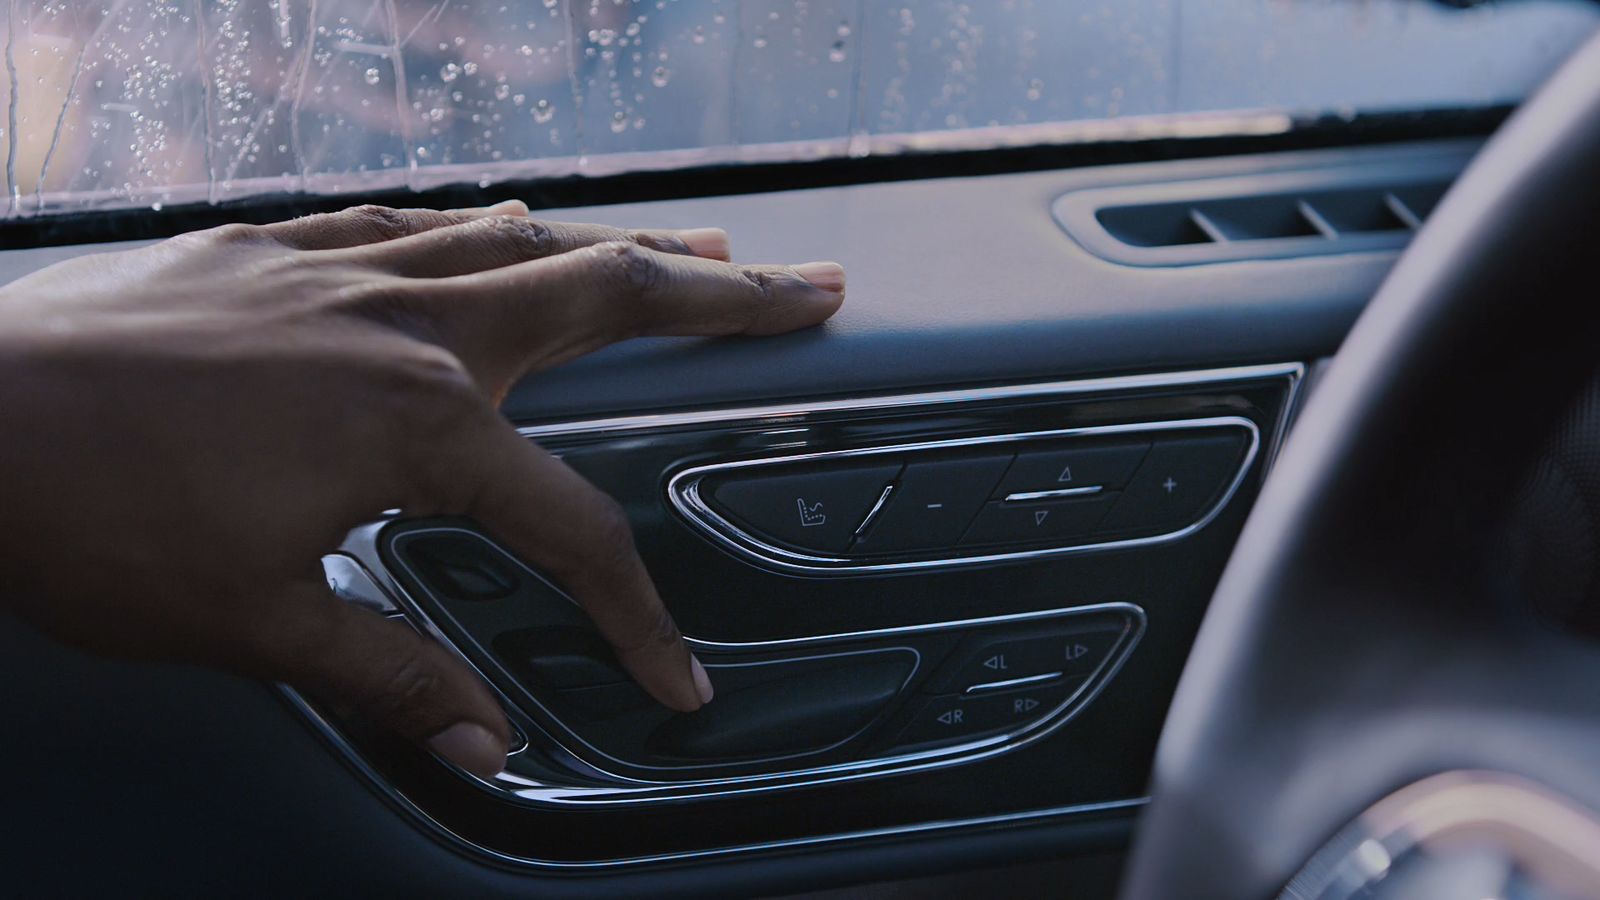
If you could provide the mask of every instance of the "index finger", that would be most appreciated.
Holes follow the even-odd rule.
[[[486,409],[493,424],[457,442],[457,453],[430,453],[431,478],[441,494],[468,497],[462,512],[486,528],[520,558],[550,574],[586,612],[627,671],[656,699],[675,710],[693,711],[712,698],[712,688],[703,668],[693,657],[652,582],[636,550],[629,521],[620,505],[555,457],[517,434],[508,424]]]
[[[438,338],[474,371],[516,375],[557,364],[613,342],[640,335],[714,336],[719,335],[772,335],[820,324],[839,310],[844,298],[844,269],[835,262],[816,262],[793,265],[739,265],[703,258],[662,253],[631,243],[604,243],[557,256],[470,275],[420,282],[408,289],[417,296],[412,310],[426,310]]]

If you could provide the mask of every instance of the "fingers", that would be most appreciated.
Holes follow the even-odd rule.
[[[720,228],[704,228],[674,231],[633,231],[598,225],[539,221],[523,215],[490,215],[388,241],[331,252],[340,259],[407,277],[437,278],[469,274],[557,255],[604,242],[626,242],[666,253],[726,260],[730,257],[728,235]]]
[[[487,216],[527,216],[527,205],[518,200],[508,200],[490,207],[444,211],[425,209],[395,209],[374,205],[357,206],[334,213],[312,215],[264,226],[266,234],[286,245],[300,250],[327,250],[386,242],[444,227],[463,223]]]
[[[518,435],[497,416],[488,415],[493,424],[460,441],[458,454],[432,452],[422,463],[431,474],[417,481],[435,486],[439,495],[471,497],[462,512],[479,523],[521,558],[550,574],[585,611],[622,663],[644,689],[664,705],[680,711],[693,711],[712,698],[713,690],[702,666],[692,657],[670,613],[666,609],[636,551],[628,519],[618,504],[560,461]]]
[[[844,269],[834,262],[815,262],[792,266],[745,266],[653,251],[632,243],[612,242],[545,259],[471,275],[425,282],[422,303],[446,344],[474,371],[493,371],[510,364],[517,372],[553,365],[609,343],[639,335],[770,335],[818,324],[833,315],[844,301]]]
[[[509,727],[497,701],[476,674],[443,647],[404,624],[334,599],[322,582],[308,582],[294,585],[275,611],[275,621],[291,624],[274,626],[266,642],[264,667],[275,677],[323,701],[347,709],[424,746],[474,774],[489,778],[503,769],[509,741]]]

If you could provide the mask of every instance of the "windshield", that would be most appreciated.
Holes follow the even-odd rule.
[[[890,2],[871,0],[116,0],[11,0],[4,19],[3,146],[8,216],[223,200],[282,192],[336,193],[684,166],[1152,136],[1268,133],[1292,128],[1295,115],[1480,106],[1516,102],[1596,26],[1600,13],[1580,1],[1506,3],[1461,10],[1414,0],[1351,2],[1275,0],[997,0]]]

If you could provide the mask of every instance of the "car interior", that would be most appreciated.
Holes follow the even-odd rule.
[[[332,593],[438,640],[490,684],[516,734],[504,772],[481,778],[295,689],[194,667],[102,659],[0,616],[7,716],[0,877],[22,896],[274,896],[1336,898],[1600,898],[1600,380],[1600,307],[1587,263],[1600,221],[1600,7],[1587,3],[1397,3],[1233,3],[1239,28],[1263,33],[1217,54],[1302,56],[1335,98],[1347,79],[1365,80],[1350,108],[1314,97],[1273,108],[1200,96],[1187,111],[1042,115],[1016,126],[941,118],[957,77],[902,58],[884,84],[929,83],[928,114],[806,145],[747,137],[703,154],[633,144],[632,107],[605,153],[572,144],[507,152],[580,164],[499,170],[483,159],[363,170],[351,123],[321,129],[323,176],[171,192],[154,162],[146,187],[88,185],[64,162],[25,183],[18,8],[8,25],[10,212],[0,219],[0,284],[62,260],[228,222],[266,222],[363,203],[452,209],[521,197],[539,218],[640,228],[726,227],[737,259],[838,259],[850,275],[845,308],[824,326],[772,338],[646,338],[621,343],[520,382],[500,407],[506,420],[622,504],[654,583],[718,691],[697,713],[667,710],[634,683],[564,587],[474,520],[379,510],[321,560]],[[813,15],[824,27],[818,53],[866,55],[874,22],[1040,15],[1053,4],[627,3],[613,34],[586,33],[591,50],[644,47],[629,17],[667,16],[692,52],[699,7],[723,9],[755,47],[767,16]],[[1006,61],[1084,50],[1043,23],[1029,51],[992,23],[937,51],[956,59],[987,40]],[[797,112],[758,105],[808,75],[749,69],[732,71],[752,135]],[[507,20],[564,13],[570,48],[602,4],[512,1]],[[1208,15],[1179,0],[1117,11],[1067,2],[1075,16]],[[352,48],[366,40],[356,4],[331,4],[319,15]],[[603,87],[586,107],[597,147],[612,138]],[[351,84],[391,92],[390,73],[351,59]],[[418,29],[475,13],[426,3]],[[1324,40],[1370,72],[1333,73]],[[487,57],[445,77],[452,84],[489,76]],[[62,123],[79,88],[67,54]],[[1136,74],[1156,65],[1141,56],[1104,62]],[[1306,16],[1299,45],[1271,28]],[[1358,36],[1318,32],[1336,14]],[[515,58],[517,35],[484,38]],[[361,15],[411,15],[379,2]]]

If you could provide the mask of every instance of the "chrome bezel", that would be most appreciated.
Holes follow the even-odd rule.
[[[668,481],[667,494],[673,508],[699,532],[722,547],[767,568],[810,575],[898,572],[1032,560],[1074,554],[1154,545],[1179,540],[1201,530],[1218,516],[1242,485],[1258,453],[1261,432],[1252,420],[1237,415],[1203,418],[1141,422],[992,435],[755,458],[693,466],[676,472]],[[1155,535],[1096,541],[1020,550],[977,550],[962,555],[958,549],[909,559],[875,561],[869,557],[831,557],[790,550],[763,540],[716,511],[700,494],[700,485],[706,478],[723,473],[754,468],[969,447],[1009,444],[1036,440],[1200,430],[1242,427],[1249,435],[1247,451],[1224,490],[1194,521],[1178,529]]]
[[[1454,770],[1424,778],[1380,800],[1339,832],[1309,860],[1278,896],[1278,900],[1353,900],[1369,896],[1409,854],[1418,851],[1470,848],[1477,853],[1497,853],[1508,876],[1514,870],[1551,891],[1536,896],[1567,897],[1596,896],[1600,889],[1600,815],[1569,798],[1524,777],[1494,771]]]
[[[945,631],[1001,626],[1021,622],[1119,615],[1124,624],[1115,644],[1080,687],[1048,711],[1009,731],[941,747],[831,764],[778,771],[696,779],[652,779],[607,768],[608,763],[618,763],[587,743],[536,697],[527,695],[547,720],[560,724],[560,733],[520,711],[519,703],[500,692],[500,697],[514,723],[546,754],[574,773],[574,783],[562,785],[515,773],[516,760],[501,774],[485,780],[457,768],[459,774],[517,803],[591,806],[675,801],[748,794],[937,768],[986,758],[1031,744],[1067,724],[1106,686],[1144,634],[1146,618],[1143,608],[1131,603],[1116,602],[806,637],[744,642],[717,642],[684,635],[688,646],[707,655],[805,649]],[[464,653],[418,600],[384,568],[383,581],[409,619],[439,641],[492,686],[497,680]],[[471,534],[488,542],[531,577],[544,581],[543,577],[484,536],[460,528],[438,527],[410,530],[409,535],[458,532]],[[575,776],[580,771],[600,776],[610,784],[581,784]],[[374,529],[365,536],[371,550],[381,537]],[[589,752],[575,751],[580,744]]]

